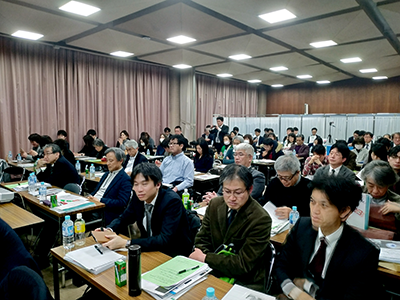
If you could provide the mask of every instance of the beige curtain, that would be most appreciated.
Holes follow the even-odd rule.
[[[198,138],[203,134],[205,126],[212,123],[214,113],[224,116],[257,116],[258,100],[257,87],[243,82],[221,79],[214,77],[198,74],[196,74],[197,111],[197,129],[196,133]]]
[[[57,130],[63,129],[68,132],[71,150],[78,151],[83,145],[82,138],[88,129],[94,128],[108,146],[114,146],[121,130],[126,129],[132,139],[138,139],[140,132],[147,131],[157,143],[159,135],[168,122],[169,92],[169,69],[165,68],[62,49],[56,50],[52,47],[32,42],[0,37],[0,157],[6,157],[10,149],[15,156],[20,147],[30,149],[28,134],[33,133],[46,134],[55,139]]]

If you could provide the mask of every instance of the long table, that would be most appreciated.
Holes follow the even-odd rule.
[[[15,230],[36,225],[44,222],[44,220],[29,212],[21,208],[13,203],[9,202],[10,203],[6,203],[0,204],[0,218],[4,220],[11,228]]]
[[[114,268],[109,269],[97,275],[92,274],[78,266],[64,260],[65,251],[62,245],[58,247],[50,250],[53,257],[54,299],[59,300],[60,298],[60,294],[58,272],[58,263],[71,270],[89,284],[95,287],[108,296],[113,299],[133,299],[128,294],[128,289],[126,284],[124,287],[118,287],[115,283]],[[207,287],[214,286],[216,297],[220,299],[228,292],[232,285],[217,278],[211,275],[209,275],[207,279],[195,286],[180,298],[184,300],[199,299],[205,296]],[[143,252],[141,256],[142,274],[150,270],[151,270],[170,259],[170,257],[160,252]],[[145,299],[149,300],[154,298],[145,292],[143,290],[141,295],[134,298],[140,300]],[[94,244],[94,240],[91,238],[87,238],[84,247]],[[120,252],[118,253],[127,255],[127,252]]]

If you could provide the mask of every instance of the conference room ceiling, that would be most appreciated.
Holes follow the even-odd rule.
[[[328,80],[332,82],[353,78],[371,78],[377,76],[400,77],[400,0],[238,0],[86,0],[78,1],[102,9],[92,15],[85,17],[59,10],[68,0],[0,0],[0,35],[9,36],[18,30],[23,30],[43,34],[39,41],[61,47],[88,51],[109,56],[113,51],[125,51],[135,54],[125,59],[149,62],[171,67],[178,64],[191,65],[196,71],[213,75],[224,73],[232,74],[232,78],[245,81],[256,79],[267,85],[287,85]],[[283,9],[289,10],[296,18],[271,24],[257,16]],[[196,39],[196,41],[181,45],[166,40],[177,35],[183,35]],[[338,45],[315,49],[309,43],[332,40]],[[362,62],[342,64],[341,58],[361,57]],[[237,54],[248,54],[251,58],[236,61],[228,57]],[[269,68],[284,66],[289,70],[273,71]],[[361,73],[360,69],[378,69],[373,73]],[[306,74],[313,77],[301,80],[296,76]]]

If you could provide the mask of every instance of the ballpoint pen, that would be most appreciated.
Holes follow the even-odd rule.
[[[103,255],[103,253],[96,244],[95,246],[94,244],[95,249],[102,255]]]
[[[188,271],[193,270],[194,270],[200,267],[199,265],[193,267],[192,268],[180,270],[178,273],[179,274],[181,274]]]

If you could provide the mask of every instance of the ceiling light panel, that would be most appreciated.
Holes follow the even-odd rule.
[[[192,68],[192,66],[185,64],[177,64],[172,66],[175,68],[180,69],[185,69]]]
[[[283,66],[279,66],[277,67],[273,67],[269,69],[272,71],[284,71],[288,70],[288,68]]]
[[[328,41],[323,41],[310,43],[311,46],[315,48],[320,48],[333,46],[337,45],[337,43],[331,40],[326,40]]]
[[[350,63],[361,62],[362,60],[361,58],[357,57],[354,57],[350,58],[344,58],[339,60],[343,63]]]
[[[132,56],[135,54],[133,53],[122,51],[116,51],[109,54],[111,55],[121,57],[127,57]]]
[[[179,44],[184,44],[196,41],[196,39],[182,35],[180,35],[178,36],[172,37],[167,39],[168,41]]]
[[[282,84],[274,84],[270,86],[276,88],[277,88],[285,86]]]
[[[359,72],[364,73],[370,73],[377,72],[377,69],[375,68],[370,68],[368,69],[363,69],[359,70]]]
[[[312,78],[312,76],[307,74],[303,74],[305,75],[300,75],[296,76],[297,78],[302,79],[307,79]]]
[[[84,16],[88,16],[101,10],[100,8],[85,4],[80,2],[75,1],[71,1],[60,7],[58,8],[61,10],[80,15]]]
[[[41,34],[31,32],[20,30],[19,30],[10,35],[17,37],[33,40],[37,40],[43,37],[43,35]]]
[[[259,83],[262,81],[258,79],[251,79],[253,80],[248,80],[249,83]]]
[[[227,77],[231,77],[234,75],[227,73],[220,73],[222,74],[217,74],[218,77],[227,78]]]
[[[376,76],[371,78],[374,80],[384,80],[389,78],[386,76]]]
[[[282,9],[277,11],[260,15],[258,16],[262,19],[266,21],[271,24],[287,20],[296,18],[296,15],[295,15],[286,9]]]
[[[248,59],[252,58],[252,57],[246,54],[236,54],[238,55],[233,55],[229,56],[230,59],[237,60],[241,60]]]
[[[331,82],[328,80],[321,80],[316,82],[318,83],[316,84],[328,84]]]

